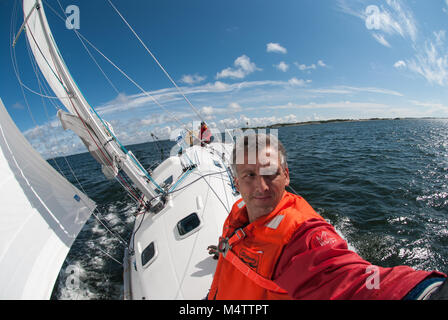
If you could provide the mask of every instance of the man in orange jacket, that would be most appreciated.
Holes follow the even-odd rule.
[[[240,139],[234,146],[232,163],[236,186],[242,198],[236,202],[224,224],[222,236],[217,247],[210,247],[211,253],[220,254],[213,281],[207,299],[214,299],[429,299],[448,299],[448,287],[445,274],[437,272],[418,271],[406,266],[387,268],[372,265],[347,248],[347,243],[337,233],[334,228],[315,212],[303,197],[286,192],[285,188],[290,182],[285,150],[282,144],[274,136],[257,134]]]

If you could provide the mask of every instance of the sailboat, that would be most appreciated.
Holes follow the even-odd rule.
[[[16,36],[16,41],[24,30],[36,63],[47,82],[66,110],[59,110],[57,115],[64,129],[71,130],[78,135],[94,158],[101,164],[102,172],[110,179],[122,180],[124,176],[132,182],[132,196],[139,205],[132,234],[124,254],[123,269],[123,298],[128,299],[203,299],[208,292],[216,265],[216,260],[208,253],[207,246],[216,243],[221,232],[223,223],[232,205],[240,197],[233,186],[230,165],[231,144],[220,142],[203,143],[193,130],[184,129],[177,139],[178,152],[167,158],[154,170],[145,169],[133,154],[121,144],[110,124],[97,113],[84,97],[70,73],[52,35],[41,0],[23,0],[23,11],[24,21]],[[2,228],[0,247],[0,299],[48,299],[68,250],[85,223],[95,209],[95,203],[58,173],[33,149],[14,124],[1,102],[0,111],[0,170],[2,177],[0,194],[3,202],[0,224]]]

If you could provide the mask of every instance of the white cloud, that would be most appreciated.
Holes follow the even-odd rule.
[[[168,120],[166,116],[167,115],[161,114],[163,115],[152,114],[152,115],[145,118],[140,121],[140,124],[144,126],[148,126],[156,124],[161,124],[167,121]],[[115,127],[114,123],[113,126]]]
[[[412,13],[401,0],[387,0],[387,4],[393,9],[391,14],[392,18],[387,27],[389,27],[393,30],[392,33],[396,31],[403,37],[409,37],[414,43],[417,38],[417,24],[415,19]]]
[[[57,157],[63,155],[85,152],[86,149],[79,137],[69,130],[63,130],[59,121],[52,120],[42,125],[37,126],[26,131],[23,134],[33,147],[37,151],[46,159]]]
[[[440,104],[442,103],[432,102],[426,102],[414,100],[409,101],[415,105],[424,107],[428,107],[440,109],[448,110],[448,105]]]
[[[378,110],[382,109],[386,110],[391,107],[386,104],[367,102],[353,102],[345,100],[341,100],[343,101],[320,103],[315,103],[313,102],[305,104],[301,104],[289,103],[284,105],[272,106],[268,108],[273,109],[327,109],[332,108],[339,109],[346,108],[359,110],[362,109],[378,109]]]
[[[338,88],[344,88],[351,91],[352,92],[365,92],[381,94],[396,96],[398,96],[402,97],[404,95],[399,92],[388,89],[372,87],[362,87],[342,86],[338,86]]]
[[[287,64],[283,61],[281,61],[278,65],[274,65],[274,67],[281,71],[285,72],[289,69],[289,65]]]
[[[437,32],[433,32],[435,39],[437,45],[439,46],[443,45],[444,42],[446,37],[446,32],[445,30],[441,30]]]
[[[343,0],[338,0],[339,8],[344,12],[362,19],[366,27],[371,33],[375,40],[387,47],[391,47],[390,39],[394,36],[398,36],[402,38],[410,41],[410,48],[415,53],[413,57],[397,61],[393,66],[397,69],[405,69],[422,77],[431,84],[442,86],[448,86],[448,49],[446,45],[446,31],[442,30],[426,34],[419,35],[418,25],[413,13],[402,0],[385,0],[385,3],[381,5],[368,5],[367,7],[365,2],[355,2]],[[445,0],[443,11],[447,13],[448,4],[448,0]]]
[[[267,47],[267,52],[272,52],[285,54],[287,53],[287,49],[281,46],[280,44],[276,43],[269,43],[265,46]]]
[[[405,68],[406,68],[406,63],[402,60],[397,61],[394,65],[394,67],[398,69]]]
[[[218,122],[221,127],[228,128],[236,128],[247,127],[247,126],[251,127],[266,126],[274,124],[283,123],[293,123],[298,122],[297,116],[294,114],[290,114],[280,117],[276,116],[264,117],[249,117],[245,115],[242,115],[238,118],[228,118],[222,119]]]
[[[242,110],[242,108],[238,103],[234,102],[233,102],[228,105],[228,108],[231,113],[232,112],[238,112]]]
[[[206,120],[210,120],[210,119],[214,118],[215,110],[212,106],[205,106],[201,108],[200,112],[204,117]]]
[[[181,82],[191,85],[200,83],[201,82],[206,79],[206,76],[201,76],[197,74],[193,74],[195,75],[183,75],[181,79]]]
[[[363,87],[343,86],[335,86],[328,88],[307,89],[309,91],[318,94],[335,94],[350,95],[367,92],[368,93],[382,94],[402,97],[404,95],[399,92],[387,89],[382,88],[370,87]]]
[[[414,43],[417,41],[418,31],[417,23],[411,10],[400,0],[386,0],[386,4],[378,6],[376,5],[368,5],[364,2],[358,2],[342,0],[338,0],[338,5],[340,10],[345,13],[360,18],[367,29],[372,32],[374,39],[383,45],[390,47],[390,45],[385,36],[398,36],[409,39]]]
[[[216,76],[217,79],[226,78],[238,78],[240,79],[245,77],[246,75],[246,73],[241,69],[233,69],[229,67],[230,68],[227,68],[218,73]]]
[[[234,78],[241,79],[252,73],[261,69],[257,68],[255,64],[256,63],[251,62],[250,58],[246,55],[242,55],[235,60],[234,63],[235,68],[230,67],[223,70],[216,75],[217,80],[218,79],[225,78]]]
[[[317,65],[318,63],[318,66],[322,67],[326,67],[326,65],[322,60],[318,60]]]
[[[314,64],[312,64],[308,66],[304,64],[301,64],[297,62],[294,62],[294,63],[299,69],[299,70],[303,71],[311,69],[316,69],[316,65]]]
[[[366,87],[335,86],[324,88],[308,88],[307,85],[313,81],[295,77],[285,81],[275,81],[271,80],[257,81],[241,81],[230,84],[221,81],[217,81],[195,86],[187,86],[182,88],[183,93],[189,97],[193,105],[209,106],[211,105],[215,106],[215,112],[222,109],[231,103],[237,101],[242,104],[255,106],[254,101],[258,103],[262,96],[276,94],[278,88],[291,89],[295,87],[304,87],[300,91],[303,95],[312,96],[321,95],[348,94],[352,95],[365,92],[376,94],[384,94],[398,96],[402,96],[401,93],[384,88]],[[114,99],[96,108],[97,111],[109,121],[115,119],[121,119],[131,114],[141,113],[141,117],[137,120],[148,119],[156,112],[155,118],[159,119],[159,113],[165,114],[168,122],[170,112],[176,112],[175,115],[178,119],[192,117],[193,113],[189,110],[180,93],[174,88],[165,88],[147,93],[161,102],[165,109],[162,109],[153,103],[152,99],[147,95],[142,93],[130,95],[121,94]],[[290,95],[296,95],[298,91],[294,90]],[[275,98],[282,99],[283,93]],[[177,112],[180,108],[188,111]],[[220,108],[216,107],[219,100]],[[126,112],[132,109],[132,113]],[[166,109],[171,110],[167,114]],[[260,96],[259,92],[264,92]]]
[[[304,86],[309,83],[311,83],[311,80],[308,80],[298,79],[294,77],[292,78],[288,81],[288,83],[293,86]]]
[[[317,63],[313,63],[310,65],[302,64],[298,62],[294,62],[294,64],[299,70],[304,71],[308,70],[308,71],[312,70],[316,70],[318,66],[324,68],[328,66],[321,60],[318,60]]]
[[[256,90],[264,92],[272,91],[279,87],[288,88],[296,86],[305,86],[313,81],[301,79],[295,77],[285,81],[275,81],[271,80],[257,81],[242,81],[229,84],[221,81],[217,81],[200,85],[184,87],[182,89],[183,93],[189,97],[195,106],[197,98],[201,105],[212,105],[216,103],[217,96],[221,99],[231,98],[228,93],[244,95],[251,90]],[[155,105],[152,99],[149,95],[161,102],[163,106],[170,108],[182,105],[186,107],[180,94],[175,88],[166,88],[142,94],[144,93],[129,95],[121,94],[114,99],[96,108],[97,112],[102,116],[107,115],[106,119],[121,118],[125,116],[125,112],[132,109],[133,113],[140,112],[143,114],[142,119],[146,119],[148,114],[152,114],[156,111],[166,113],[166,111]],[[307,88],[305,91],[312,95],[331,94],[353,94],[364,92],[385,94],[399,96],[403,95],[398,92],[381,88],[365,87],[333,86],[329,88],[317,88],[313,89]],[[191,117],[192,113],[185,112],[175,115],[179,118]],[[256,100],[258,96],[252,93],[251,100]],[[228,101],[227,105],[233,101]]]
[[[442,86],[448,86],[448,50],[445,44],[445,37],[446,33],[444,29],[437,32],[433,32],[432,38],[425,41],[423,45],[414,45],[415,55],[413,58],[397,61],[394,65],[395,68],[404,68],[423,77],[425,79],[431,84],[436,84]]]
[[[442,86],[448,85],[448,53],[444,47],[437,44],[429,40],[425,45],[424,49],[417,53],[418,54],[414,58],[407,61],[408,69],[424,77],[428,82]]]
[[[376,33],[372,33],[372,35],[374,38],[376,40],[381,44],[384,46],[388,47],[390,48],[391,46],[387,40],[385,39],[383,35]]]
[[[229,89],[229,85],[220,81],[217,81],[212,84],[208,84],[205,86],[209,89],[219,91],[225,91]]]

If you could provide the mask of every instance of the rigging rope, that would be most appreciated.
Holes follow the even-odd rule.
[[[162,105],[151,95],[147,92],[132,79],[98,49],[89,41],[81,34],[75,29],[73,29],[86,50],[88,51],[89,55],[93,58],[82,40],[83,39],[91,46],[121,73],[130,81],[142,91],[145,95],[149,97],[158,105],[166,111],[170,112]],[[91,110],[97,117],[101,122],[104,127],[115,140],[119,145],[123,152],[128,155],[135,164],[144,174],[156,187],[159,191],[163,191],[157,183],[140,164],[135,158],[121,143],[115,135],[104,122],[104,121],[96,111],[95,109],[90,106]],[[95,60],[94,60],[97,65],[105,77],[110,83],[110,79],[106,76],[104,72]],[[54,13],[61,19],[65,21],[51,6],[49,6]],[[185,125],[178,120],[174,115],[170,115],[182,126],[185,127]],[[58,80],[64,88],[65,92],[67,90],[63,84],[56,75]],[[74,108],[79,117],[83,122],[83,120],[79,115],[75,107]],[[60,4],[59,0],[58,1],[62,11],[64,11],[61,4]],[[98,149],[103,153],[101,149],[97,145]],[[73,102],[70,100],[71,103],[73,107]],[[138,196],[133,198],[138,199]],[[51,68],[47,61],[48,66]],[[111,83],[114,88],[116,87]],[[53,74],[55,72],[52,70]],[[97,142],[93,139],[95,143]]]
[[[192,109],[202,121],[204,121],[203,117],[201,115],[185,95],[165,69],[151,51],[141,39],[132,27],[127,21],[121,13],[113,4],[111,0],[107,0],[112,7],[128,27],[138,40],[140,43],[144,48],[151,56],[156,63],[160,68],[182,96],[183,96],[184,100],[189,104]]]
[[[180,121],[165,107],[154,97],[149,93],[145,90],[135,81],[120,68],[100,50],[88,40],[85,36],[75,29],[73,29],[75,33],[78,37],[80,41],[86,49],[86,47],[83,41],[84,41],[89,45],[99,54],[110,64],[125,77],[145,95],[151,99],[154,103],[165,111],[170,114],[170,117],[174,119],[178,124],[188,130],[185,125]],[[62,17],[47,3],[46,5],[63,21],[66,20]],[[61,4],[59,3],[61,7],[62,11],[63,11]],[[107,76],[106,77],[108,80]]]
[[[13,66],[13,69],[16,77],[21,87],[26,89],[31,92],[39,96],[44,97],[50,99],[58,99],[60,98],[56,96],[42,95],[42,93],[37,92],[26,85],[25,85],[21,79],[19,70],[18,69],[17,59],[15,55],[15,48],[12,44],[14,40],[14,26],[15,26],[17,22],[16,17],[18,16],[17,11],[17,6],[15,1],[14,3],[13,10],[10,28],[10,33],[11,37],[10,42],[10,54]]]
[[[78,111],[71,98],[69,100],[71,104],[73,109],[78,117],[81,121],[84,127],[92,140],[102,155],[105,161],[112,167],[114,166],[112,158],[110,154],[104,149],[100,147],[90,131],[87,126],[84,120],[80,115]],[[69,94],[69,90],[65,86],[62,80],[58,70],[53,70],[47,59],[44,57],[45,61],[52,72],[67,94]],[[35,40],[34,36],[31,31],[29,31],[40,53],[43,55],[36,40]],[[123,178],[119,173],[117,176],[126,186],[127,184]],[[132,193],[134,198],[137,199],[139,198],[134,194],[130,187],[127,188],[128,192]],[[108,128],[104,123],[100,117],[100,119],[107,130]],[[52,61],[54,66],[56,66],[56,62]],[[147,206],[142,202],[140,203],[144,206]],[[54,56],[50,56],[52,60]],[[104,152],[107,152],[107,157],[106,155]],[[152,179],[149,180],[153,181]],[[117,141],[118,143],[118,138]]]
[[[99,65],[91,53],[86,46],[83,40],[86,42],[116,69],[140,90],[145,95],[151,98],[153,102],[165,111],[171,115],[169,116],[188,132],[192,133],[192,131],[185,126],[182,122],[178,120],[176,116],[172,113],[139,85],[114,63],[95,46],[83,35],[75,29],[73,29],[82,44],[90,56],[114,90],[117,92],[116,88]],[[110,4],[131,30],[146,50],[152,57],[161,69],[190,106],[200,119],[205,122],[201,114],[189,100],[158,60],[145,44],[118,10],[112,3],[108,0]],[[46,0],[42,0],[48,8],[50,8],[58,18],[65,22],[65,20]],[[59,0],[57,1],[62,11],[66,15]],[[31,89],[25,86],[29,90],[34,93],[39,94]],[[50,98],[57,99],[57,97],[47,97]],[[198,138],[192,137],[196,140]],[[224,126],[226,130],[225,123]]]
[[[107,0],[111,6],[116,12],[131,31],[135,36],[140,43],[147,52],[153,59],[166,76],[174,86],[190,107],[203,122],[206,122],[202,115],[190,101],[181,89],[169,74],[159,61],[152,52],[147,46],[136,32],[121,13],[111,1],[112,0]],[[226,129],[225,123],[224,125],[225,129]],[[186,129],[189,131],[191,130]]]
[[[136,82],[113,62],[106,56],[87,39],[75,29],[75,32],[94,49],[124,76],[141,91],[144,95],[148,97],[157,105],[168,113],[169,113],[172,118],[180,125],[188,130],[182,122],[178,120],[176,116],[170,112],[167,108],[158,102],[158,100],[149,93],[146,91]]]
[[[91,57],[93,58],[81,38],[81,37],[91,46],[99,53],[111,64],[121,73],[147,96],[151,98],[156,104],[166,111],[170,112],[162,105],[151,95],[147,92],[107,57],[75,29],[73,29],[81,42],[88,52]],[[94,108],[91,107],[91,109],[101,122],[106,129],[119,145],[125,154],[129,155],[130,158],[152,183],[156,186],[158,190],[163,192],[162,188],[156,182],[140,164],[135,158],[121,143],[115,135],[104,122],[104,121],[99,115]],[[177,121],[181,126],[185,127],[185,125],[181,122],[171,113],[171,117]],[[96,62],[96,60],[94,60],[97,65],[105,76],[108,81],[110,80]],[[63,10],[62,6],[58,0],[58,2],[62,10]]]

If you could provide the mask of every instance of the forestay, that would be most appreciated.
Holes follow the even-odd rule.
[[[94,202],[72,185],[45,161],[31,146],[15,125],[6,110],[0,98],[0,199],[1,203],[0,218],[0,299],[46,299],[50,298],[54,284],[71,245],[96,206]]]

